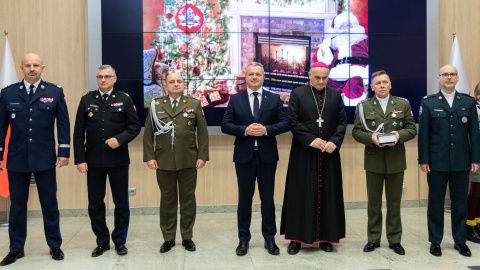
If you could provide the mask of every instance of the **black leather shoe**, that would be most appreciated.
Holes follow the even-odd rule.
[[[192,240],[190,239],[186,239],[188,240],[183,240],[182,242],[182,246],[184,246],[187,251],[194,251],[196,250],[196,246]]]
[[[175,246],[175,242],[173,241],[165,241],[162,245],[160,249],[160,253],[165,253],[169,251]]]
[[[50,253],[52,257],[52,259],[57,260],[63,260],[64,258],[64,254],[60,247],[56,248],[52,248],[50,249]]]
[[[265,241],[264,245],[265,249],[267,249],[269,254],[274,255],[279,255],[280,253],[279,249],[275,242],[276,241]]]
[[[326,252],[333,252],[334,249],[333,248],[332,244],[331,244],[327,242],[320,242],[319,244],[319,248]]]
[[[392,250],[397,254],[401,255],[405,255],[405,251],[401,244],[400,243],[396,243],[394,244],[390,244],[389,247],[390,249],[394,249]]]
[[[456,250],[458,250],[461,255],[469,257],[471,256],[471,252],[467,245],[464,243],[455,243],[454,248]]]
[[[99,245],[93,250],[91,255],[93,256],[91,257],[97,257],[103,254],[104,252],[105,251],[110,249],[110,248],[109,244],[101,244]]]
[[[2,260],[0,264],[1,266],[5,266],[13,263],[18,259],[22,258],[25,255],[23,251],[18,251],[20,252],[9,252],[6,257]]]
[[[437,256],[437,257],[442,255],[442,253],[441,249],[440,244],[432,243],[430,249],[430,253],[435,256]]]
[[[127,254],[128,252],[128,251],[127,247],[123,244],[119,245],[115,245],[115,249],[118,255],[122,256]]]
[[[471,241],[475,243],[480,243],[480,233],[478,230],[477,226],[472,226],[466,225],[467,240]]]
[[[366,242],[368,243],[364,246],[363,251],[366,252],[371,252],[375,250],[375,249],[380,247],[380,244],[371,242]]]
[[[240,241],[239,244],[236,249],[236,255],[239,256],[243,256],[247,254],[249,246],[249,242],[246,242]]]
[[[301,247],[301,243],[299,242],[291,241],[287,249],[287,253],[291,255],[295,255],[296,254],[300,251]]]

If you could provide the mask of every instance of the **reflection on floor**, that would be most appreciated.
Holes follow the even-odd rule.
[[[2,269],[135,269],[262,269],[410,269],[480,269],[480,245],[468,242],[473,257],[462,257],[453,247],[449,213],[445,214],[445,236],[442,244],[443,256],[435,257],[429,254],[429,246],[427,232],[426,207],[401,209],[404,230],[402,244],[407,252],[405,256],[398,255],[388,248],[388,243],[384,235],[379,249],[365,254],[362,249],[366,242],[366,209],[346,210],[347,224],[347,237],[338,245],[334,246],[336,250],[332,253],[326,253],[315,247],[303,247],[299,254],[293,256],[286,253],[288,242],[281,236],[275,237],[281,252],[279,256],[269,255],[263,246],[263,241],[260,231],[261,222],[260,213],[254,212],[252,223],[252,238],[248,255],[241,257],[236,256],[235,249],[237,244],[236,213],[220,213],[198,214],[194,230],[194,239],[198,251],[192,252],[185,251],[181,245],[181,237],[177,235],[177,245],[168,253],[159,253],[160,246],[163,242],[159,227],[159,219],[158,215],[132,216],[127,244],[129,251],[128,255],[119,257],[113,248],[96,258],[89,256],[95,247],[95,239],[91,230],[88,217],[66,217],[61,219],[61,228],[64,241],[62,247],[65,253],[65,261],[53,261],[49,255],[43,232],[42,218],[29,218],[28,235],[25,251],[26,256],[15,263]],[[0,228],[0,257],[5,256],[9,251],[8,228]],[[107,220],[111,229],[114,220],[109,216]],[[278,226],[280,216],[277,211]]]

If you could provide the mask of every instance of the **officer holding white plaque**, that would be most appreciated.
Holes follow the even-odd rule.
[[[366,177],[368,200],[368,223],[367,227],[368,241],[363,250],[365,252],[371,252],[380,246],[382,231],[382,195],[384,185],[387,204],[386,227],[386,232],[389,248],[399,255],[404,255],[405,251],[401,244],[402,228],[400,212],[404,172],[406,168],[405,142],[414,138],[417,132],[409,101],[403,98],[390,95],[391,84],[389,75],[382,70],[372,73],[371,78],[371,88],[376,95],[358,104],[356,113],[356,117],[352,134],[355,140],[365,145],[364,160],[364,168],[366,172]]]

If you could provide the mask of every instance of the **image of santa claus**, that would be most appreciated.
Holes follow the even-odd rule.
[[[327,29],[325,38],[319,46],[312,59],[313,63],[318,62],[326,63],[330,68],[330,78],[327,85],[342,92],[343,101],[346,106],[355,106],[361,101],[367,98],[367,91],[369,74],[368,55],[368,38],[365,32],[365,28],[359,24],[359,20],[351,12],[347,11],[336,16],[332,22],[332,26]]]

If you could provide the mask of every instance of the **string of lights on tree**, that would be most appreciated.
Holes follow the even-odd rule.
[[[159,60],[169,65],[171,69],[181,72],[189,80],[188,89],[190,91],[212,89],[216,88],[215,80],[223,75],[230,74],[230,67],[228,63],[229,57],[229,29],[228,0],[219,0],[212,3],[206,0],[187,1],[183,0],[165,0],[165,11],[164,15],[157,15],[160,23],[159,26],[155,32],[157,37],[151,44],[159,48],[160,53]],[[214,9],[219,11],[214,13]]]

